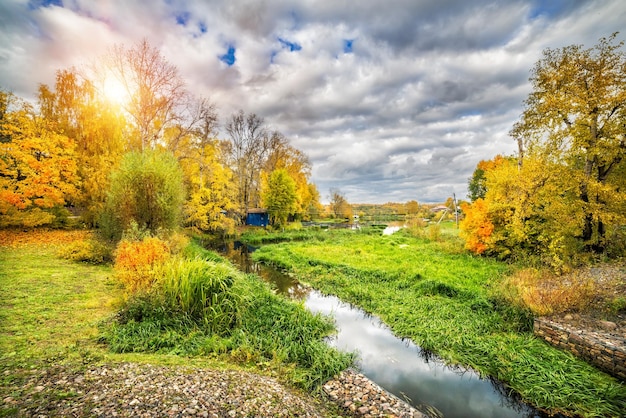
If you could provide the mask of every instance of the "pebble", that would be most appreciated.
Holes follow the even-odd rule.
[[[1,388],[0,397],[4,404],[17,409],[17,416],[30,417],[47,416],[98,417],[144,417],[167,416],[231,417],[244,416],[267,417],[336,417],[339,410],[343,416],[364,417],[408,417],[423,418],[427,416],[378,386],[361,374],[353,370],[344,371],[322,386],[327,399],[316,398],[306,393],[284,386],[273,378],[243,371],[157,366],[143,364],[121,363],[76,371],[66,369],[61,366],[54,366],[39,373],[33,373],[18,384]],[[77,394],[73,397],[58,399],[59,391]],[[336,404],[336,410],[329,409],[329,401]],[[4,410],[0,404],[0,414]]]
[[[618,327],[616,323],[614,322],[602,320],[598,322],[600,326],[600,327],[606,330],[616,330]]]
[[[380,387],[363,375],[353,370],[347,370],[342,372],[335,378],[323,385],[323,391],[345,409],[349,411],[354,415],[368,417],[402,417],[427,418],[428,416]]]

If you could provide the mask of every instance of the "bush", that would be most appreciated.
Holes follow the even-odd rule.
[[[182,171],[175,157],[170,153],[158,151],[146,151],[142,153],[132,152],[125,155],[118,170],[112,173],[111,180],[104,211],[100,221],[101,230],[105,237],[117,240],[121,238],[122,232],[129,229],[132,223],[136,222],[139,228],[149,231],[155,236],[160,230],[175,230],[181,223],[184,198],[183,178]]]
[[[431,241],[440,241],[441,239],[441,229],[440,225],[436,224],[435,224],[428,226],[428,236]]]
[[[519,271],[507,279],[504,285],[509,298],[516,303],[528,308],[536,315],[548,315],[561,313],[574,310],[583,310],[589,306],[595,296],[595,284],[593,279],[580,274],[574,273],[562,276],[558,276],[546,270],[539,270],[530,268]]]
[[[63,258],[75,261],[99,264],[110,262],[113,260],[113,251],[110,245],[100,240],[93,238],[86,239],[75,241],[64,246],[59,251],[59,255]]]
[[[406,229],[409,234],[414,237],[423,238],[425,234],[425,230],[428,224],[428,223],[421,218],[416,216],[408,216],[405,220]]]
[[[160,267],[170,256],[170,251],[168,245],[161,239],[154,237],[147,237],[140,241],[134,241],[122,240],[118,245],[115,255],[115,263],[114,267],[116,275],[124,284],[127,290],[131,294],[148,290],[156,279]]]

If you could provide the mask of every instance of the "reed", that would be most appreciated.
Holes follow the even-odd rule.
[[[549,271],[528,268],[519,271],[507,278],[503,284],[504,290],[513,303],[518,303],[526,307],[536,314],[542,316],[562,313],[568,311],[580,311],[585,309],[593,302],[596,291],[593,278],[571,273],[560,277]]]
[[[218,263],[201,259],[186,259],[179,257],[171,260],[162,267],[159,278],[156,285],[164,298],[164,303],[174,310],[180,310],[183,314],[200,323],[212,334],[225,335],[237,324],[238,312],[241,302],[241,296],[232,289],[238,273],[233,267],[224,263]]]

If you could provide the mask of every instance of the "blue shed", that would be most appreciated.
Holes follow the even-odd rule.
[[[246,221],[246,225],[266,227],[269,223],[269,215],[266,209],[254,208],[256,209],[249,209],[247,212]]]

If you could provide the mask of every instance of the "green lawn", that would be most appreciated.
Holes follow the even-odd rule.
[[[54,246],[28,246],[17,248],[0,247],[0,349],[4,365],[16,362],[24,365],[41,360],[52,360],[75,359],[94,350],[100,351],[95,342],[99,322],[113,311],[112,303],[121,295],[121,289],[111,277],[113,271],[108,267],[82,264],[56,258]]]
[[[121,285],[113,278],[113,269],[109,266],[100,266],[74,262],[62,259],[57,256],[59,245],[36,243],[16,247],[4,246],[0,244],[0,399],[9,391],[15,390],[21,380],[28,378],[28,370],[61,365],[72,368],[81,368],[85,366],[128,361],[164,365],[183,365],[221,369],[234,369],[249,368],[249,365],[238,365],[216,357],[191,357],[157,353],[112,353],[106,345],[99,343],[103,324],[114,316],[120,303],[123,292]]]

